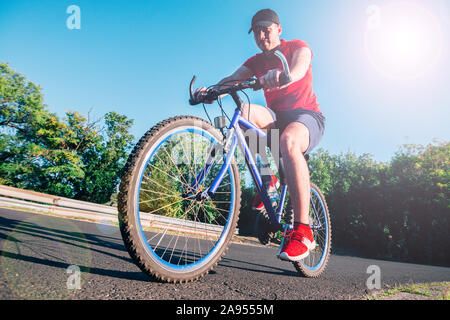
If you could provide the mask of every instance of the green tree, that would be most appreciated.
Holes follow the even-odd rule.
[[[336,155],[330,155],[327,151],[319,150],[313,154],[309,162],[311,170],[311,179],[324,190],[331,215],[334,237],[334,246],[371,257],[390,258],[419,263],[450,264],[450,255],[447,250],[448,242],[449,219],[450,143],[444,142],[426,146],[414,145],[405,145],[400,149],[389,163],[376,162],[368,155],[357,156],[351,153]]]
[[[102,128],[98,129],[94,124],[90,123],[83,117],[76,113],[68,113],[67,121],[74,130],[76,134],[73,140],[79,144],[74,146],[84,165],[83,170],[85,174],[85,178],[76,180],[73,185],[75,198],[86,201],[100,203],[105,203],[109,201],[117,186],[120,181],[121,171],[124,166],[134,138],[129,132],[134,120],[128,120],[126,116],[120,115],[114,112],[109,112],[104,117],[104,123]]]
[[[391,192],[395,198],[394,203],[398,206],[398,210],[402,213],[402,217],[397,217],[399,225],[393,235],[394,247],[401,248],[400,254],[408,260],[423,263],[428,263],[432,262],[450,265],[450,258],[448,251],[449,214],[450,184],[450,142],[441,142],[427,146],[415,145],[405,145],[398,151],[392,161],[390,173],[391,179],[390,184]]]
[[[71,196],[70,183],[75,179],[79,179],[84,177],[81,159],[67,144],[66,137],[69,133],[70,129],[67,125],[59,121],[58,117],[46,109],[43,103],[43,97],[39,87],[31,82],[27,82],[24,76],[13,71],[5,64],[0,64],[0,136],[2,148],[0,152],[0,173],[3,183],[23,188],[46,192],[66,196]]]
[[[62,122],[55,114],[48,111],[44,103],[40,87],[29,81],[22,75],[11,69],[8,64],[0,63],[0,183],[17,187],[73,198],[101,203],[107,202],[115,190],[133,138],[128,132],[133,121],[112,111],[104,116],[104,128],[99,129],[95,123],[90,123],[82,116],[75,112],[68,112]]]

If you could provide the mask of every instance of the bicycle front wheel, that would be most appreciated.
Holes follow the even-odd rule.
[[[118,207],[120,228],[126,248],[136,264],[146,273],[158,280],[168,282],[186,282],[200,278],[212,269],[225,253],[236,227],[240,206],[240,183],[238,167],[233,160],[214,196],[207,200],[200,195],[212,183],[223,164],[223,157],[219,155],[209,159],[213,145],[219,146],[222,141],[222,134],[209,123],[199,118],[184,116],[168,119],[158,124],[144,135],[134,149],[128,160],[120,186]],[[212,160],[207,172],[202,171],[208,159]],[[201,183],[196,183],[198,176],[203,176]]]

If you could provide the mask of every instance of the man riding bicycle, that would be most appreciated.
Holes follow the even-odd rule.
[[[307,43],[297,39],[289,41],[280,38],[282,31],[278,15],[272,10],[264,9],[259,11],[253,16],[249,33],[253,32],[255,42],[262,52],[251,57],[231,75],[221,80],[217,86],[229,86],[240,82],[253,76],[258,78],[263,88],[268,108],[254,104],[244,104],[242,115],[260,128],[268,130],[279,129],[280,143],[279,149],[282,157],[294,215],[294,229],[286,233],[286,240],[279,254],[279,259],[291,261],[299,261],[308,256],[314,242],[313,236],[309,224],[310,184],[309,169],[304,155],[309,154],[322,138],[324,132],[325,118],[322,114],[312,88],[313,75],[311,65],[312,53]],[[282,66],[280,60],[272,54],[276,50],[280,50],[287,59],[292,80],[289,84],[280,86],[280,76],[282,72]],[[277,182],[275,176],[268,175],[269,183],[265,183],[266,187],[274,189]],[[198,88],[195,93],[197,97],[206,94],[206,88]],[[259,208],[264,207],[258,196],[254,201],[254,207]],[[258,152],[263,156],[265,149]],[[204,103],[212,103],[212,100]]]

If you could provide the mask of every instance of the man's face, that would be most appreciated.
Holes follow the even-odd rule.
[[[254,38],[257,45],[263,52],[267,52],[277,47],[280,43],[281,26],[277,24],[273,23],[270,27],[253,27]]]

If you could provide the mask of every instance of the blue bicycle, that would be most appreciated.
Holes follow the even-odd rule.
[[[267,213],[259,220],[259,239],[266,244],[273,234],[291,229],[293,216],[288,199],[288,191],[281,159],[279,170],[281,192],[278,207],[274,207],[263,185],[261,174],[255,162],[255,154],[250,150],[245,133],[251,131],[262,137],[270,138],[261,130],[241,116],[243,104],[237,93],[246,89],[260,90],[261,86],[257,79],[251,78],[219,90],[212,87],[199,101],[193,98],[195,75],[190,84],[191,105],[199,104],[207,100],[218,100],[222,94],[230,94],[237,106],[232,119],[224,115],[215,119],[213,124],[198,117],[186,116],[174,117],[158,123],[141,138],[128,158],[121,181],[118,200],[119,222],[122,237],[129,254],[142,271],[159,281],[168,282],[186,282],[198,279],[214,268],[225,253],[236,231],[241,199],[241,182],[235,154],[238,144]],[[300,274],[307,277],[318,277],[325,269],[329,257],[331,244],[331,222],[325,198],[319,188],[311,183],[310,222],[316,246],[304,260],[292,263]],[[289,83],[289,71],[286,60],[280,52],[276,52],[285,69],[281,83]]]

